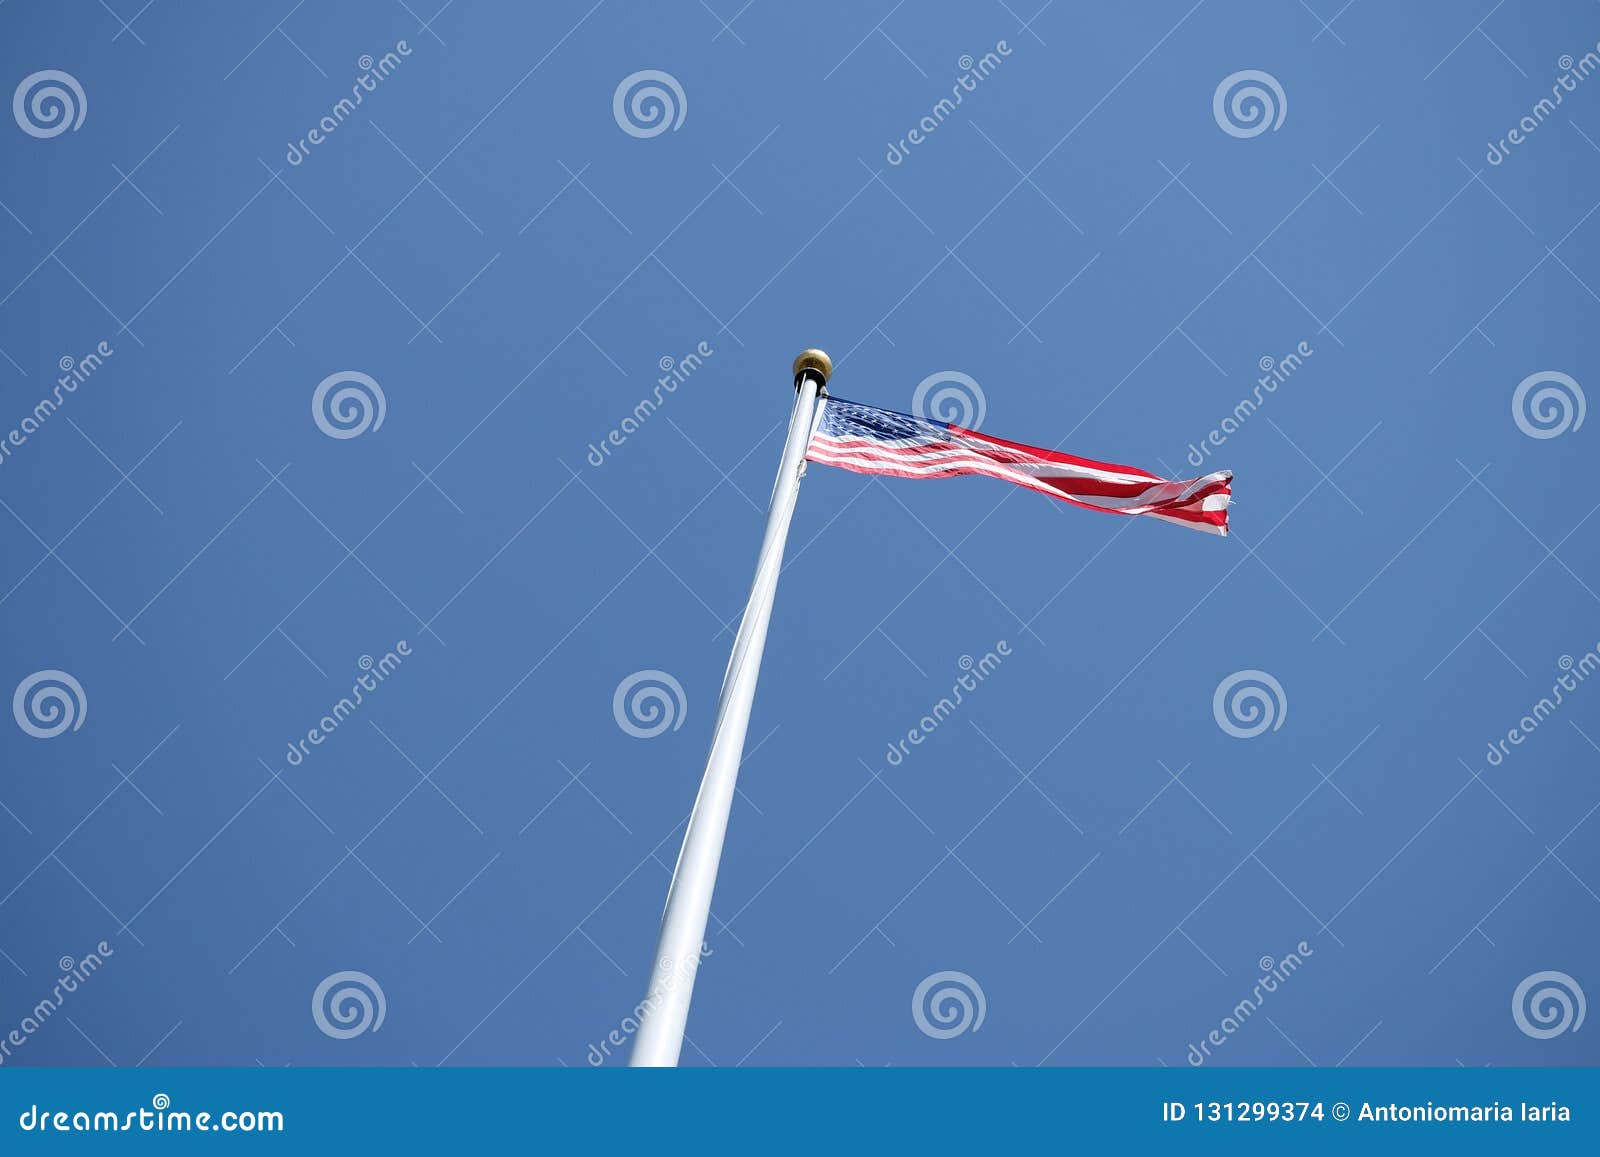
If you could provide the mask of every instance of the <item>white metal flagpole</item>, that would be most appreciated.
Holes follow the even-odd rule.
[[[710,908],[785,546],[819,398],[833,369],[826,352],[807,349],[794,362],[796,399],[769,508],[768,519],[751,590],[725,675],[707,764],[669,890],[649,987],[638,1011],[639,1027],[630,1059],[631,1066],[674,1066],[678,1062],[696,975],[701,959]]]

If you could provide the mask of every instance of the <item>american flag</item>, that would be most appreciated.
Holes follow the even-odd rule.
[[[929,478],[976,474],[999,478],[1087,508],[1124,515],[1145,515],[1219,535],[1227,535],[1232,472],[1223,470],[1186,480],[1166,480],[1141,469],[1099,462],[1001,439],[953,425],[826,396],[807,453],[807,460],[863,473],[912,478]]]

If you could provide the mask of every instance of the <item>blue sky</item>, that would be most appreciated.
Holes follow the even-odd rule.
[[[77,727],[21,711],[0,730],[0,1028],[17,1023],[103,940],[105,962],[7,1064],[584,1064],[641,997],[671,865],[702,766],[734,620],[747,592],[800,348],[829,349],[839,396],[904,411],[930,375],[965,374],[983,396],[985,432],[1188,477],[1185,457],[1256,391],[1264,359],[1301,361],[1210,453],[1236,473],[1232,539],[1089,513],[981,478],[909,483],[811,467],[801,491],[683,1059],[722,1065],[1177,1065],[1214,1029],[1216,1064],[1590,1064],[1594,1033],[1530,1036],[1508,1006],[1522,981],[1545,971],[1598,991],[1600,689],[1580,682],[1495,764],[1487,752],[1600,643],[1592,437],[1575,406],[1596,376],[1600,79],[1573,79],[1560,105],[1534,112],[1600,38],[1594,6],[1570,0],[1531,12],[1447,4],[860,5],[363,3],[257,9],[13,2],[0,9],[5,84],[56,69],[77,82],[75,129],[24,109],[0,128],[0,430],[18,432],[0,466],[5,687],[65,671]],[[307,1008],[322,981],[349,971],[383,993],[383,1023],[333,1037]],[[982,996],[982,1026],[929,1036],[911,1007],[924,979],[953,971]],[[670,674],[673,725],[645,739],[618,725],[615,692],[639,671]],[[1268,673],[1275,725],[1244,739],[1219,724],[1213,697],[1237,672]],[[646,69],[672,77],[675,128],[615,116],[617,88]],[[1216,116],[1213,97],[1239,71],[1270,75],[1275,128]],[[903,761],[886,753],[1002,640],[1009,653]],[[657,391],[666,358],[682,377],[597,467],[588,455]],[[365,396],[340,415],[312,401],[328,379]],[[988,52],[996,61],[952,109],[937,106]],[[1263,999],[1255,986],[1293,952],[1303,965]],[[55,399],[63,358],[93,372]],[[1542,428],[1512,397],[1554,397]],[[1235,1029],[1217,1029],[1248,996],[1260,1006]],[[321,726],[363,676],[362,703]],[[937,127],[890,162],[925,116]],[[1487,152],[1535,115],[1496,164]]]

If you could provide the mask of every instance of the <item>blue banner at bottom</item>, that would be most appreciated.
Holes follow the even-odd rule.
[[[763,1152],[859,1151],[984,1152],[1023,1146],[1091,1152],[1131,1144],[1194,1153],[1406,1151],[1438,1143],[1458,1151],[1600,1152],[1600,1069],[1353,1069],[741,1070],[607,1071],[507,1069],[196,1069],[128,1070],[0,1069],[0,1152],[22,1154],[87,1140],[123,1148],[182,1145],[201,1135],[260,1146],[292,1146],[297,1153],[387,1147],[408,1151],[472,1142],[529,1150]]]

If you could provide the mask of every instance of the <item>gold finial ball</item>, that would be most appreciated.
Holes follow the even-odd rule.
[[[794,364],[794,373],[797,378],[804,370],[813,370],[819,373],[825,383],[831,378],[833,371],[833,362],[827,353],[819,349],[807,349],[796,358]]]

